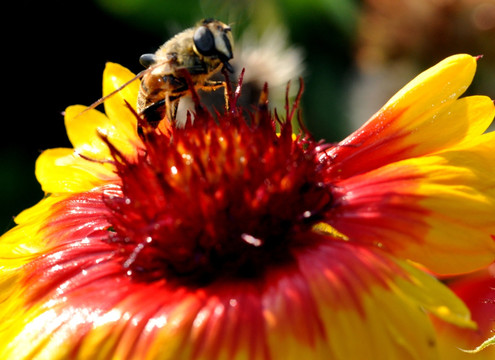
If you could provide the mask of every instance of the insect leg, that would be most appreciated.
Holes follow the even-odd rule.
[[[225,104],[226,110],[229,110],[229,103],[228,90],[225,81],[219,81],[207,80],[201,89],[204,90],[209,91],[213,91],[218,89],[222,87],[224,88],[224,94]]]
[[[169,120],[170,121],[175,121],[178,105],[178,101],[181,96],[165,96],[167,97],[152,104],[147,107],[140,113],[149,125],[150,125],[155,129],[164,118],[166,114]]]
[[[165,99],[156,102],[143,109],[140,115],[142,115],[146,122],[154,128],[156,128],[161,120],[164,118],[165,103]]]
[[[223,87],[225,88],[225,81],[219,81],[207,80],[201,88],[203,90],[209,91],[213,91]]]
[[[165,100],[165,105],[168,119],[171,119],[168,121],[175,121],[176,118],[179,101],[180,96],[175,96],[175,97],[167,95],[164,100]]]

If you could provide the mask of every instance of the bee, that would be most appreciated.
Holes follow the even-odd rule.
[[[231,31],[231,27],[215,19],[203,19],[195,27],[189,28],[177,34],[166,42],[153,54],[145,54],[141,56],[139,61],[146,69],[114,91],[91,105],[89,109],[96,107],[106,99],[137,79],[142,77],[137,102],[137,113],[150,125],[155,128],[167,116],[174,122],[180,98],[187,94],[189,90],[188,82],[184,76],[184,70],[188,73],[196,89],[211,91],[225,86],[225,82],[208,80],[210,77],[222,69],[222,65],[228,72],[234,72],[229,60],[233,59],[233,39]]]

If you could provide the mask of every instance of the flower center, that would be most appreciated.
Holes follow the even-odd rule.
[[[291,248],[305,245],[300,234],[311,230],[312,226],[319,221],[321,213],[331,205],[331,192],[322,180],[315,151],[316,144],[305,137],[293,138],[290,121],[281,124],[281,133],[277,133],[271,117],[266,110],[259,110],[249,124],[239,112],[230,112],[214,122],[206,112],[197,114],[195,123],[183,129],[173,129],[170,135],[151,130],[144,138],[145,149],[134,162],[128,161],[113,148],[118,172],[122,180],[122,196],[105,198],[106,204],[112,210],[110,236],[110,241],[118,247],[124,268],[133,276],[147,280],[176,277],[202,283],[221,277],[241,278],[259,276],[270,265],[291,261]]]

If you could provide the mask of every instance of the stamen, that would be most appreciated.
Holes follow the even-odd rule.
[[[242,240],[249,244],[255,246],[253,247],[258,247],[262,245],[263,243],[264,242],[260,239],[248,234],[244,233],[241,235]]]
[[[290,120],[299,106],[302,84],[293,107],[286,105],[287,119],[281,120],[268,109],[268,85],[264,87],[258,107],[251,117],[254,121],[246,121],[248,111],[241,111],[237,104],[241,91],[241,83],[233,93],[227,77],[228,103],[232,109],[218,115],[218,121],[213,121],[213,117],[200,102],[200,98],[192,85],[190,75],[184,72],[197,111],[194,123],[190,122],[183,128],[170,127],[168,135],[155,129],[147,130],[147,124],[141,122],[144,129],[142,138],[144,148],[135,159],[128,159],[103,135],[99,135],[109,147],[122,183],[122,196],[112,196],[104,199],[112,215],[109,219],[113,230],[110,242],[118,248],[123,260],[121,265],[134,276],[151,280],[168,276],[186,278],[192,281],[204,283],[224,275],[245,277],[261,275],[275,257],[278,262],[291,261],[290,247],[299,242],[297,234],[302,231],[311,231],[315,222],[322,221],[321,212],[327,209],[332,200],[329,187],[323,185],[316,150],[318,145],[306,137],[293,137]],[[142,239],[153,239],[152,245]]]

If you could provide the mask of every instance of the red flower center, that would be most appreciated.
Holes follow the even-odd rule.
[[[178,277],[200,283],[209,282],[220,277],[258,277],[269,265],[290,261],[292,247],[304,245],[300,234],[311,230],[312,226],[321,219],[321,215],[331,204],[331,193],[328,185],[324,183],[316,153],[318,145],[306,136],[293,137],[291,119],[294,112],[287,109],[287,120],[283,122],[271,115],[264,104],[248,119],[235,105],[236,100],[231,98],[231,110],[215,119],[198,104],[194,124],[188,123],[184,129],[173,128],[169,134],[145,128],[143,138],[145,147],[136,161],[129,161],[110,144],[122,183],[122,196],[109,197],[104,200],[111,211],[110,241],[118,247],[128,273],[145,280]],[[278,122],[280,133],[275,130]]]

